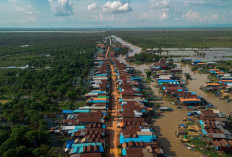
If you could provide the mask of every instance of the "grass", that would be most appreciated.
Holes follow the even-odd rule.
[[[5,104],[9,102],[9,100],[2,100],[4,99],[0,100],[0,104]]]
[[[33,60],[33,58],[38,57],[38,55],[27,53],[19,53],[21,54],[16,54],[8,56],[4,56],[0,57],[0,67],[16,66],[24,66],[28,64],[29,62]]]
[[[60,105],[59,106],[60,110],[69,110],[70,109],[68,103],[67,102],[69,101],[60,101],[59,103]],[[79,102],[75,102],[74,104],[74,108],[82,107],[85,106],[85,101],[81,101]]]
[[[218,29],[203,29],[199,30],[195,29],[184,29],[162,30],[158,29],[156,30],[144,30],[138,31],[134,30],[128,31],[112,31],[112,33],[121,37],[125,40],[135,45],[137,45],[143,48],[143,49],[150,48],[160,48],[158,47],[165,48],[200,48],[205,47],[203,48],[210,47],[232,47],[232,31],[229,29],[220,30]]]

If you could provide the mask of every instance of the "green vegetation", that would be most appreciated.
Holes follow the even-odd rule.
[[[119,54],[123,55],[127,55],[129,51],[129,48],[127,47],[122,47],[119,51],[118,50]]]
[[[150,48],[160,48],[158,47],[165,48],[200,48],[221,47],[232,47],[231,40],[232,42],[232,33],[231,29],[224,29],[220,30],[216,29],[188,29],[170,30],[172,29],[166,30],[161,30],[159,29],[155,30],[147,29],[149,30],[144,30],[136,31],[132,30],[128,31],[114,31],[111,33],[119,36],[123,39],[135,45],[137,45],[143,48],[143,49]]]
[[[145,53],[141,53],[139,54],[135,54],[133,57],[133,58],[135,62],[135,63],[139,64],[150,63],[157,61],[159,61],[160,58],[161,57],[155,54]]]
[[[60,33],[5,33],[0,35],[0,66],[21,66],[30,65],[25,69],[0,69],[0,124],[2,123],[6,126],[0,126],[0,154],[5,157],[18,156],[30,157],[49,156],[62,156],[62,144],[66,141],[59,137],[55,137],[57,142],[53,142],[54,137],[47,133],[47,127],[56,126],[56,118],[50,118],[44,115],[49,115],[57,113],[61,113],[61,109],[75,109],[76,107],[83,106],[85,102],[83,95],[88,91],[88,75],[93,65],[96,41],[101,40],[101,34],[82,34]],[[22,45],[31,45],[27,47],[19,47]]]
[[[219,61],[218,64],[217,68],[222,69],[220,70],[228,71],[228,72],[232,70],[232,61]]]
[[[185,72],[185,76],[186,80],[188,80],[192,79],[190,74],[186,73]]]

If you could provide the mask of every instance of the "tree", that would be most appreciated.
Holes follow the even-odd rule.
[[[11,122],[15,123],[19,121],[19,115],[15,113],[10,113],[7,118],[8,118],[8,121]]]
[[[191,79],[191,75],[187,73],[185,73],[186,80],[187,80]]]
[[[21,157],[32,157],[35,155],[33,155],[31,150],[28,148],[25,147],[27,146],[22,145],[18,147],[17,146],[16,151],[18,156]]]
[[[17,145],[18,141],[12,138],[9,138],[1,144],[0,149],[0,154],[4,154],[7,150],[16,148],[18,144]]]
[[[148,71],[146,71],[147,78],[150,78],[151,74],[152,74],[150,70]]]
[[[74,104],[75,103],[71,102],[66,103],[68,104],[70,110],[73,110],[74,106]]]
[[[45,145],[41,145],[41,147],[36,148],[33,150],[33,154],[37,157],[41,157],[39,156],[46,155],[47,154],[49,150],[49,146]]]
[[[70,100],[74,100],[76,97],[76,93],[72,91],[68,91],[66,94],[66,98],[67,96]]]
[[[43,131],[47,130],[47,122],[44,120],[39,120],[39,129]]]
[[[67,90],[67,86],[64,84],[63,83],[60,87],[59,85],[58,92],[61,97],[65,94]]]
[[[26,132],[25,136],[28,141],[30,144],[31,146],[32,144],[36,146],[36,145],[38,138],[38,132],[36,130],[32,130],[27,132]]]
[[[12,149],[7,150],[4,154],[4,157],[17,157],[17,153],[16,150]]]

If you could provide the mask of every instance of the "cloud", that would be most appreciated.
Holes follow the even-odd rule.
[[[70,0],[49,0],[50,5],[51,9],[54,14],[54,15],[59,16],[69,16],[74,14],[73,11],[73,3],[70,2]]]
[[[155,14],[156,19],[157,18],[159,18],[160,22],[161,21],[165,20],[169,18],[170,6],[170,1],[168,0],[150,0],[150,14]],[[150,17],[152,17],[151,15]]]
[[[132,11],[132,9],[129,5],[129,3],[124,3],[120,1],[112,1],[114,2],[109,1],[105,3],[102,7],[102,11],[104,12],[113,13],[111,14],[119,13],[123,13]]]
[[[218,20],[219,19],[219,15],[217,14],[213,14],[211,18],[213,19],[211,20]]]
[[[162,14],[160,18],[160,20],[164,20],[168,18],[168,13],[166,12],[162,12]]]
[[[189,10],[184,16],[187,20],[196,21],[196,20],[200,20],[200,14],[191,10]]]
[[[150,0],[151,6],[151,8],[164,8],[169,7],[170,2],[168,1],[170,0]]]
[[[97,8],[97,4],[95,3],[93,3],[89,5],[88,4],[87,9],[88,11],[93,10]]]

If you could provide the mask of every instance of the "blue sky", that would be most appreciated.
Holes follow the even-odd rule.
[[[0,27],[28,27],[45,28],[49,27],[54,28],[85,28],[126,27],[170,27],[203,26],[232,26],[232,0],[0,0]]]

